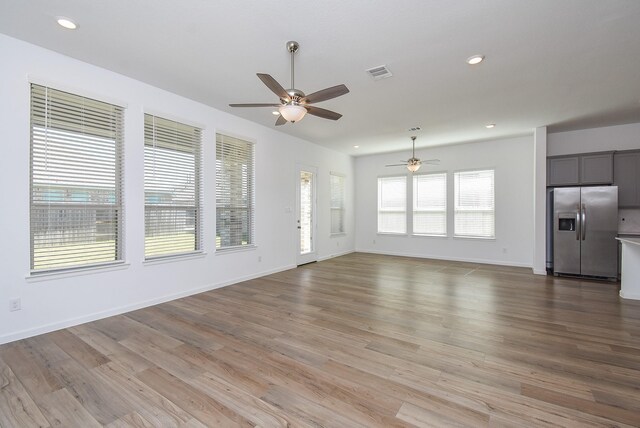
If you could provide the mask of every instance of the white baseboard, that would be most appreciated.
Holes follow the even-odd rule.
[[[541,270],[534,268],[533,269],[533,273],[537,275],[547,275],[547,273],[546,269]]]
[[[287,265],[282,267],[245,276],[188,290],[147,300],[133,304],[122,306],[91,314],[48,324],[0,336],[0,345],[3,344],[70,327],[136,310],[208,291],[220,288],[234,284],[291,269],[295,268],[295,265]]]
[[[353,253],[356,251],[354,250],[349,250],[338,253],[335,253],[327,256],[323,256],[318,258],[318,261],[322,261],[337,257],[338,257]]]
[[[431,255],[407,253],[400,252],[378,251],[366,249],[356,249],[355,252],[367,253],[385,255],[398,256],[429,259],[449,261],[453,261],[474,263],[507,266],[518,267],[533,268],[531,264],[506,261],[479,259],[468,258],[446,257]]]
[[[619,294],[621,298],[633,300],[640,300],[640,294],[634,293],[624,293],[623,290],[620,290]]]

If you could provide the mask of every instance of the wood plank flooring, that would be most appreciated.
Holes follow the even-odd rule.
[[[640,303],[620,300],[616,284],[536,276],[525,269],[355,253],[114,317],[0,346],[0,427],[223,427],[227,426],[296,427],[492,426],[507,427],[538,426],[640,426]]]

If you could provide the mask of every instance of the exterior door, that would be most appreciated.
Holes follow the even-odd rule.
[[[297,200],[296,205],[297,221],[296,225],[298,248],[297,261],[297,265],[300,265],[317,261],[317,255],[315,242],[316,226],[316,183],[317,171],[316,167],[302,166],[297,167]]]

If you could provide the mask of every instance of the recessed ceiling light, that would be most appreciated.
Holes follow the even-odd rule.
[[[357,149],[361,146],[357,145],[352,146],[356,149]]]
[[[476,55],[472,56],[467,59],[467,63],[470,65],[475,65],[481,63],[484,59],[485,58],[484,55]]]
[[[63,17],[59,17],[58,19],[57,17],[57,23],[64,28],[73,30],[77,29],[77,25],[71,20],[67,18]]]
[[[272,114],[275,115],[280,115],[280,112],[276,110],[277,111],[272,111]]]
[[[493,128],[497,125],[493,123],[492,123],[490,124],[485,125],[486,128],[489,129]]]

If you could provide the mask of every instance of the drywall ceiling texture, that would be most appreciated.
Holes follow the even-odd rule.
[[[446,146],[416,151],[416,157],[424,159],[439,159],[441,164],[434,166],[423,165],[419,173],[438,172],[447,172],[448,204],[448,237],[436,237],[401,235],[377,234],[377,177],[407,174],[405,167],[384,167],[403,158],[397,153],[365,156],[356,158],[356,186],[358,193],[356,212],[356,250],[365,252],[519,266],[531,267],[533,262],[534,235],[533,188],[533,136],[527,136],[482,142]],[[473,169],[495,169],[495,239],[453,238],[453,172]]]
[[[345,115],[337,122],[311,117],[280,127],[284,132],[356,156],[406,148],[411,126],[421,126],[417,147],[529,134],[537,127],[548,126],[550,132],[636,122],[640,122],[640,2],[636,0],[434,0],[374,1],[366,0],[285,1],[113,0],[106,2],[79,0],[2,1],[0,7],[0,32],[134,78],[269,127],[275,122],[270,109],[231,109],[228,103],[275,102],[277,98],[256,78],[255,72],[268,73],[289,87],[289,57],[284,44],[293,38],[302,44],[296,63],[296,86],[307,93],[344,82],[351,90],[348,95],[319,104],[323,107]],[[364,70],[386,64],[394,77],[374,82]],[[80,26],[75,32],[62,29],[54,21],[60,15],[72,17]],[[485,54],[486,61],[471,68],[464,60],[473,54]],[[485,129],[486,123],[497,123],[494,129]]]
[[[133,309],[142,306],[295,266],[297,248],[295,206],[296,162],[318,167],[318,232],[316,242],[320,259],[354,249],[353,161],[351,157],[273,130],[117,74],[5,36],[0,35],[0,58],[11,58],[0,69],[0,114],[5,145],[0,161],[0,182],[12,184],[5,186],[4,199],[11,201],[11,209],[0,217],[3,239],[0,248],[1,273],[0,280],[0,343]],[[29,271],[29,78],[48,82],[51,86],[92,97],[105,98],[125,105],[125,258],[128,265],[119,270],[95,271],[89,274],[50,278],[37,282],[25,278]],[[145,111],[203,126],[204,222],[204,257],[157,264],[144,264],[143,115]],[[215,253],[215,132],[226,132],[256,141],[256,249],[223,254]],[[341,172],[347,177],[346,215],[347,235],[330,237],[329,171]],[[8,312],[6,304],[12,298],[22,298],[22,311]]]

